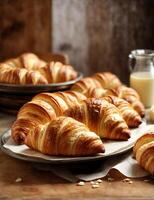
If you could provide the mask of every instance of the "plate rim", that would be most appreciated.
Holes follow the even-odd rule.
[[[15,153],[11,151],[11,150],[4,147],[5,141],[3,140],[7,139],[3,137],[7,137],[6,135],[10,129],[7,129],[5,132],[0,135],[0,149],[5,153],[11,157],[21,160],[29,162],[37,163],[54,164],[64,164],[84,162],[96,161],[101,160],[115,156],[122,154],[130,150],[133,146],[133,144],[128,146],[127,148],[123,150],[117,151],[109,155],[100,155],[90,156],[76,157],[72,157],[72,159],[66,159],[65,161],[65,157],[63,160],[49,160],[41,158],[32,157]]]
[[[73,84],[77,82],[82,78],[83,78],[83,74],[82,72],[78,72],[78,74],[77,78],[69,81],[57,83],[43,84],[34,85],[32,84],[22,84],[24,85],[18,84],[12,84],[4,83],[0,83],[0,92],[9,93],[14,93],[18,94],[25,93],[23,94],[28,93],[36,93],[37,91],[38,89],[38,91],[42,89],[43,90],[47,89],[47,90],[51,89],[51,90],[56,88],[59,87],[66,88],[67,86],[71,86]],[[29,89],[34,89],[34,91],[29,90],[28,92],[27,90]],[[26,89],[26,91],[25,91],[22,89]]]

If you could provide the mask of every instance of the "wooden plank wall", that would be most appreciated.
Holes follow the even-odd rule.
[[[26,51],[35,51],[40,52],[51,51],[51,0],[44,0],[46,1],[38,0],[1,0],[0,3],[0,58],[3,59],[14,56]]]
[[[129,72],[127,62],[128,53],[133,49],[142,48],[147,48],[154,49],[154,0],[77,0],[53,0],[53,50],[66,53],[70,56],[71,62],[75,65],[78,70],[82,71],[86,74],[91,74],[97,71],[105,71],[109,70],[115,73],[126,83],[128,82]]]
[[[80,71],[84,72],[85,75],[91,74],[97,71],[105,71],[109,70],[117,74],[124,82],[128,82],[129,72],[127,62],[127,58],[130,50],[138,48],[149,48],[154,49],[154,0],[70,0],[9,0],[4,0],[0,2],[0,56],[1,59],[15,56],[24,51],[35,51],[44,52],[51,51],[51,43],[53,43],[53,51],[65,53],[69,55],[72,64]],[[52,32],[51,29],[51,20],[52,22]],[[52,7],[52,16],[51,13],[51,5]]]

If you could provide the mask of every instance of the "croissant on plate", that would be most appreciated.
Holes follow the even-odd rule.
[[[32,100],[21,107],[21,108],[18,113],[16,121],[13,123],[12,130],[12,136],[16,143],[23,143],[23,142],[25,138],[28,134],[32,130],[41,123],[42,125],[51,121],[57,117],[63,115],[64,111],[83,100],[87,98],[82,94],[77,92],[72,91],[68,91],[66,92],[46,93],[41,93],[35,96]]]
[[[39,70],[43,76],[47,78],[48,83],[56,83],[69,81],[75,79],[77,77],[77,73],[73,68],[71,65],[65,65],[59,62],[50,62]]]
[[[34,84],[32,85],[41,84],[46,84],[48,83],[45,77],[38,71],[26,70],[28,69],[23,68],[19,68],[0,66],[0,83],[17,84]]]
[[[41,84],[56,83],[69,81],[74,79],[78,76],[77,72],[73,69],[73,67],[69,65],[65,65],[59,62],[54,62],[48,63],[40,59],[39,57],[32,53],[26,53],[19,56],[20,57],[10,59],[2,63],[0,63],[0,82],[2,83],[17,84],[34,84],[32,85]]]
[[[135,110],[139,113],[141,117],[144,117],[145,115],[145,109],[143,104],[140,100],[140,98],[138,94],[133,88],[127,87],[123,85],[119,86],[117,89],[118,97],[122,98],[129,102]]]
[[[126,122],[129,127],[135,128],[139,126],[142,122],[142,120],[140,116],[132,107],[128,102],[120,98],[113,96],[107,96],[102,99],[104,99],[110,103],[116,106],[119,110],[122,116]]]
[[[130,88],[122,85],[115,89],[110,89],[96,88],[92,88],[87,91],[87,96],[91,98],[99,98],[104,97],[110,95],[118,97],[125,100],[130,103],[133,108],[138,112],[141,117],[144,117],[145,113],[145,109],[143,104],[141,103],[140,98],[136,91],[132,88]]]
[[[112,104],[102,99],[98,99],[94,98],[96,99],[87,99],[78,104],[75,105],[66,110],[64,114],[67,116],[71,117],[87,125],[90,130],[95,132],[102,138],[112,139],[117,140],[127,140],[130,136],[130,131],[126,123],[121,115],[119,110]]]
[[[97,73],[90,77],[87,77],[82,79],[73,85],[71,89],[75,91],[81,92],[82,93],[88,97],[87,94],[88,90],[92,88],[99,88],[112,89],[116,88],[121,85],[121,83],[117,76],[109,72],[104,72],[102,73]]]
[[[97,73],[92,76],[92,78],[96,79],[101,85],[102,88],[109,89],[115,89],[122,84],[118,77],[114,74],[113,74],[110,72],[105,72],[101,73]]]
[[[89,130],[84,124],[77,121],[71,118],[60,116],[62,117],[58,117],[50,122],[39,126],[28,134],[26,138],[25,139],[24,144],[35,150],[37,150],[45,154],[54,155],[80,156],[94,155],[98,153],[103,153],[104,151],[104,146],[100,138],[93,132],[89,131]]]
[[[154,175],[154,133],[152,132],[150,133],[148,133],[139,138],[136,142],[133,149],[134,155],[139,165],[149,172],[153,175]]]

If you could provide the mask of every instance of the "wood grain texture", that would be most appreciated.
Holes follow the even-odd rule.
[[[146,199],[153,200],[154,192],[153,188],[154,184],[154,179],[149,181],[150,182],[145,182],[143,178],[141,179],[134,179],[132,184],[125,183],[121,181],[124,177],[114,171],[111,172],[110,176],[114,178],[114,181],[110,182],[105,178],[103,179],[103,183],[100,184],[100,188],[92,189],[91,184],[86,182],[85,186],[77,186],[76,184],[68,182],[59,178],[50,172],[42,171],[38,170],[30,163],[21,161],[10,157],[6,155],[0,151],[0,200],[47,200],[51,199],[58,200],[103,200],[101,199],[108,200],[123,200],[121,199],[129,200],[133,199],[148,200]],[[0,134],[6,129],[11,126],[14,116],[4,114],[0,113]],[[15,181],[18,177],[22,178],[22,182],[16,183]]]
[[[10,57],[18,55],[23,52],[28,51],[46,52],[51,51],[51,0],[46,0],[42,2],[42,0],[18,0],[14,1],[10,0],[4,0],[0,2],[0,20],[1,24],[0,29],[0,60]]]
[[[104,0],[88,0],[84,1],[72,0],[65,0],[65,5],[62,0],[53,0],[53,49],[57,51],[65,52],[69,54],[72,63],[76,66],[78,70],[82,71],[86,74],[91,74],[97,71],[111,71],[117,74],[123,82],[128,83],[129,73],[127,62],[129,52],[134,49],[141,48],[145,48],[154,49],[154,42],[153,38],[154,32],[154,1],[152,0],[147,1],[145,0]]]

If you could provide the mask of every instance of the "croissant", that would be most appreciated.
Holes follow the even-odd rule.
[[[46,84],[48,83],[46,79],[46,78],[43,77],[39,71],[34,71],[28,70],[24,68],[18,68],[10,67],[3,65],[4,66],[0,66],[0,81],[1,83],[18,84],[34,84],[32,85],[41,84]]]
[[[142,122],[142,120],[140,116],[132,107],[128,102],[120,98],[113,96],[107,96],[102,99],[104,99],[110,103],[116,106],[119,110],[122,116],[126,122],[128,126],[134,128],[139,126]]]
[[[130,131],[126,123],[120,114],[119,110],[113,105],[110,103],[104,100],[94,98],[96,99],[87,99],[83,101],[79,104],[75,105],[72,107],[66,110],[64,114],[67,116],[71,117],[87,125],[90,130],[95,132],[102,138],[112,139],[117,140],[127,140],[130,136]]]
[[[73,85],[71,89],[75,91],[76,91],[80,92],[84,94],[88,97],[87,94],[88,90],[92,88],[101,88],[112,89],[116,88],[121,85],[121,83],[117,76],[109,72],[105,72],[101,73],[97,73],[90,77],[84,78],[79,81]]]
[[[136,142],[133,149],[134,155],[136,159],[139,164],[140,165],[148,171],[153,175],[154,175],[154,133],[152,132],[153,133],[148,133],[139,138]]]
[[[142,117],[146,116],[145,115],[145,110],[144,106],[140,100],[140,98],[138,94],[133,88],[128,87],[121,85],[123,86],[119,86],[117,89],[118,97],[122,98],[129,102],[133,107],[140,115]]]
[[[71,118],[67,117],[63,117],[61,116],[44,125],[41,125],[29,133],[25,139],[24,143],[31,148],[39,151],[45,154],[54,155],[80,156],[91,155],[104,152],[104,146],[100,138],[93,132],[89,131],[89,130],[84,124],[77,121]]]
[[[69,81],[75,79],[77,77],[77,73],[73,68],[73,67],[69,65],[65,65],[59,62],[51,62],[49,63],[40,69],[41,74],[43,74],[46,78],[49,84],[50,83],[56,83]]]
[[[101,85],[102,88],[109,89],[115,89],[122,84],[118,77],[116,75],[109,72],[104,72],[102,73],[97,73],[93,75],[93,78],[97,80]]]
[[[71,90],[79,92],[87,96],[87,93],[90,88],[101,88],[101,84],[96,80],[91,77],[85,77],[87,78],[83,78],[72,86]]]
[[[78,74],[77,73],[73,68],[72,66],[68,65],[63,65],[63,64],[59,62],[55,62],[47,63],[39,58],[34,54],[30,53],[25,53],[18,57],[19,58],[10,59],[2,63],[0,63],[0,81],[1,83],[22,84],[34,84],[32,85],[41,84],[56,83],[68,81],[72,80],[76,78]]]
[[[120,86],[116,89],[110,89],[96,88],[92,88],[87,91],[87,97],[94,98],[99,98],[104,97],[110,95],[118,97],[125,100],[129,103],[130,103],[132,107],[136,110],[141,117],[144,117],[145,113],[145,109],[143,104],[141,103],[140,98],[136,91],[134,89],[124,86]]]
[[[40,124],[45,124],[59,116],[63,115],[64,111],[83,100],[87,98],[83,94],[76,92],[72,91],[68,91],[69,92],[44,93],[41,93],[37,95],[29,102],[24,105],[19,111],[17,116],[17,120],[13,123],[12,128],[12,136],[16,143],[23,143],[29,132],[31,132],[34,128]]]

